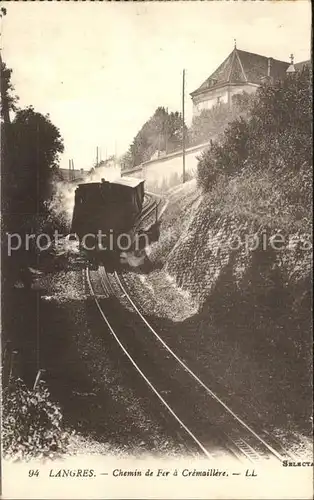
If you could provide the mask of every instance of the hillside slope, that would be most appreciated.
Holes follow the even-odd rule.
[[[311,433],[312,413],[312,320],[311,316],[312,220],[312,111],[311,75],[307,67],[292,76],[260,87],[249,104],[247,115],[230,122],[222,134],[200,157],[198,165],[198,185],[190,183],[169,192],[169,211],[165,213],[160,240],[149,256],[154,264],[163,268],[150,274],[132,289],[153,323],[174,349],[241,416],[256,428],[263,428],[273,436],[278,435],[292,447],[296,434],[300,440]]]
[[[291,245],[278,253],[270,249],[246,249],[243,244],[238,250],[234,242],[240,238],[244,241],[247,234],[272,235],[271,224],[262,218],[258,220],[246,211],[240,212],[240,206],[226,208],[226,202],[230,202],[230,191],[225,185],[218,198],[201,194],[194,180],[172,190],[168,194],[169,205],[163,219],[160,241],[152,247],[149,257],[156,268],[146,276],[130,272],[127,279],[131,292],[148,317],[172,348],[188,362],[189,366],[211,384],[228,404],[253,426],[261,426],[291,446],[304,444],[304,437],[311,433],[311,351],[310,278],[311,265],[310,248],[300,252],[300,245],[295,243],[295,237],[299,241],[300,229],[290,235]]]

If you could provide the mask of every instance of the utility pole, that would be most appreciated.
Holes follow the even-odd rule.
[[[117,141],[115,138],[114,145],[114,167],[118,166],[117,165]]]
[[[98,166],[99,159],[98,150],[98,145],[96,148],[96,166]]]
[[[73,159],[69,159],[69,180],[71,181],[75,180],[74,165],[74,161]]]
[[[185,69],[183,69],[182,91],[182,159],[183,165],[182,163],[183,171],[183,183],[185,183]]]
[[[160,153],[161,139],[161,134],[159,131],[158,136],[158,142],[157,149],[158,147],[157,151],[158,149],[158,155],[157,153],[158,158],[160,157]]]
[[[165,143],[165,152],[167,156],[168,148],[168,117],[169,119],[168,112],[168,106],[166,109],[166,117],[164,129]]]

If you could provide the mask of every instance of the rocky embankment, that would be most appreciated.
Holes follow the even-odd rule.
[[[126,279],[133,295],[170,345],[206,379],[220,385],[216,388],[229,404],[253,425],[260,425],[291,445],[296,440],[300,446],[303,437],[311,433],[311,368],[312,364],[310,275],[311,269],[311,250],[304,232],[296,230],[290,234],[286,229],[280,230],[262,223],[248,213],[239,214],[239,210],[219,210],[224,204],[217,205],[210,195],[203,196],[193,180],[170,191],[168,208],[163,218],[160,241],[151,248],[149,256],[156,268],[147,277],[135,272],[129,273]],[[283,243],[280,250],[275,249],[270,243],[275,235]]]

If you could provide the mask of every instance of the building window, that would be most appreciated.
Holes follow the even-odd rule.
[[[217,104],[221,104],[221,96],[218,96],[217,99]]]

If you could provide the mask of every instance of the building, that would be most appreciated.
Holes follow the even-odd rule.
[[[310,64],[309,60],[295,65],[291,54],[291,63],[237,49],[236,44],[234,49],[216,70],[203,82],[201,86],[190,94],[193,102],[193,116],[200,114],[202,110],[211,108],[220,103],[227,103],[231,105],[233,95],[243,92],[252,93],[264,82],[268,81],[272,82],[282,78],[288,73],[292,73],[302,68],[306,64]]]

